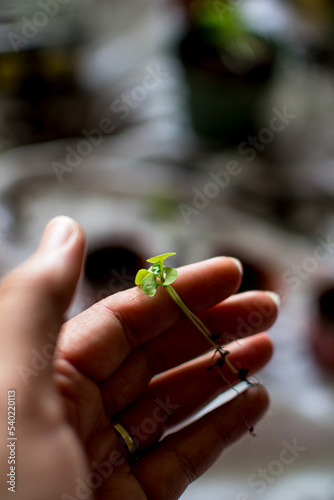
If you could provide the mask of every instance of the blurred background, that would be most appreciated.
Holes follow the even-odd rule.
[[[178,252],[171,265],[181,265],[218,255],[234,255],[243,261],[245,273],[241,289],[272,289],[281,295],[283,308],[279,320],[270,331],[276,346],[275,356],[269,366],[258,375],[272,397],[271,411],[257,427],[257,439],[248,436],[223,454],[215,466],[185,492],[181,499],[240,500],[266,499],[309,500],[334,500],[334,479],[331,461],[334,448],[334,382],[334,202],[334,5],[328,0],[126,0],[0,0],[0,275],[32,253],[49,218],[62,213],[76,218],[87,233],[88,247],[84,274],[69,315],[74,315],[100,299],[132,286],[135,274],[150,256],[171,251]],[[280,456],[287,443],[299,446],[291,463],[282,463]]]

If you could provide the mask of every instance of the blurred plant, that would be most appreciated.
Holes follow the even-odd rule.
[[[200,33],[203,41],[216,50],[227,69],[236,74],[243,74],[248,72],[251,68],[269,58],[269,49],[268,42],[260,37],[250,29],[243,15],[239,4],[232,6],[228,0],[213,1],[211,0],[194,0],[190,5],[190,16],[193,27]]]
[[[216,38],[215,42],[219,44],[229,38],[238,36],[245,31],[245,25],[239,9],[236,6],[232,7],[228,5],[228,1],[213,2],[212,0],[194,0],[190,5],[190,16],[193,23],[204,28],[210,28],[215,34]]]

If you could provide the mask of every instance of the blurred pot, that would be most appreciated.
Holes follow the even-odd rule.
[[[185,72],[185,76],[189,94],[189,111],[195,131],[200,135],[226,142],[237,142],[253,131],[254,118],[257,108],[272,74],[275,60],[275,54],[270,44],[259,37],[250,34],[241,41],[250,57],[247,61],[239,59],[227,49],[218,50],[208,42],[206,37],[202,30],[191,30],[185,37],[180,46],[180,53]]]
[[[236,6],[228,6],[228,2],[221,1],[219,9],[214,2],[203,0],[192,3],[190,7],[191,19],[188,30],[179,46],[180,57],[185,70],[185,76],[189,91],[189,109],[193,125],[198,134],[226,142],[235,142],[245,137],[247,133],[252,131],[255,113],[260,100],[273,72],[276,56],[275,48],[271,41],[253,32],[244,19],[241,10]]]

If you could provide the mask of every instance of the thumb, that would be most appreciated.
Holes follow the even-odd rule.
[[[66,311],[74,294],[81,271],[85,246],[85,239],[83,231],[74,220],[64,216],[60,216],[51,220],[45,230],[37,252],[26,261],[4,277],[0,285],[0,353],[1,365],[7,378],[13,379],[10,385],[22,382],[26,385],[32,379],[36,380],[43,377],[46,373],[51,374],[51,362],[56,339]]]

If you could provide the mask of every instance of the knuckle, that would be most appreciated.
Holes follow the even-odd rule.
[[[135,349],[140,343],[140,338],[139,333],[135,324],[131,320],[129,316],[126,316],[119,311],[117,311],[109,304],[108,297],[107,299],[102,300],[100,304],[106,310],[107,314],[112,316],[118,323],[122,333],[124,336],[130,349],[131,350]]]
[[[183,449],[176,445],[177,446],[173,446],[170,442],[167,447],[170,453],[175,457],[173,461],[176,461],[186,480],[188,484],[194,482],[201,474],[199,468],[192,459],[192,455],[189,449]]]

